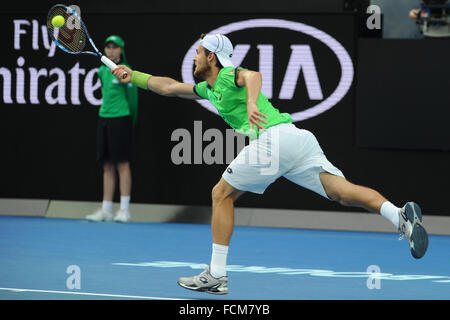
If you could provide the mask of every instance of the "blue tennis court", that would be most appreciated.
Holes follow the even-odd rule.
[[[178,277],[198,274],[209,261],[211,254],[211,234],[209,225],[165,223],[91,223],[83,220],[0,216],[0,299],[231,299],[260,300],[363,299],[450,299],[450,237],[431,235],[429,249],[425,257],[416,261],[410,254],[406,240],[398,241],[398,234],[383,233],[328,231],[250,227],[235,227],[228,258],[229,295],[219,296],[185,290],[177,285]],[[378,268],[376,278],[368,269],[369,265]]]

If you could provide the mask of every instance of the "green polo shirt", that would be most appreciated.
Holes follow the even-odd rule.
[[[240,70],[243,68],[230,67],[226,67],[221,69],[218,75],[213,87],[212,87],[205,81],[199,83],[193,88],[197,95],[210,101],[216,108],[223,119],[237,132],[247,135],[251,138],[255,138],[259,136],[257,127],[253,126],[254,130],[250,132],[250,127],[248,119],[247,106],[247,92],[245,87],[239,87],[236,82],[236,70]],[[259,111],[267,116],[267,124],[260,123],[266,129],[272,126],[282,123],[292,123],[292,119],[289,113],[280,113],[271,103],[263,93],[260,93],[256,103]]]

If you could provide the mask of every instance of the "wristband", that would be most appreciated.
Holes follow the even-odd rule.
[[[138,71],[134,71],[132,72],[131,83],[133,84],[140,88],[144,89],[148,89],[148,81],[152,75],[144,73]]]

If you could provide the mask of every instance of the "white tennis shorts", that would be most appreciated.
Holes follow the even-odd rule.
[[[319,177],[320,172],[327,172],[339,176],[344,177],[343,173],[328,161],[314,135],[309,131],[297,128],[294,124],[280,124],[269,128],[262,133],[258,139],[251,140],[249,144],[243,148],[236,158],[230,164],[224,172],[222,176],[230,185],[239,190],[262,194],[269,185],[282,176],[302,187],[315,192],[328,199]]]

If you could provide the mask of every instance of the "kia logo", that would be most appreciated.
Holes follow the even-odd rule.
[[[295,89],[300,77],[300,71],[303,71],[303,77],[308,95],[310,101],[318,102],[304,111],[299,105],[296,109],[301,110],[290,114],[295,122],[314,117],[328,110],[337,104],[346,94],[350,88],[353,81],[354,72],[352,60],[344,47],[333,37],[323,31],[311,26],[302,23],[280,19],[250,19],[229,24],[210,31],[209,33],[227,34],[242,30],[260,28],[274,28],[285,29],[305,34],[320,41],[332,51],[336,57],[339,64],[340,72],[339,82],[334,90],[328,97],[324,98],[310,45],[290,43],[291,55],[283,79],[280,92],[274,94],[272,81],[273,59],[273,46],[265,44],[258,45],[260,59],[260,71],[263,76],[262,92],[270,99],[276,94],[279,99],[295,102],[293,98]],[[189,48],[184,58],[181,71],[183,82],[194,84],[193,70],[194,66],[193,62],[200,39]],[[235,66],[239,66],[250,49],[250,45],[233,43],[234,51],[232,60]],[[208,110],[217,114],[216,108],[207,100],[195,100]]]

